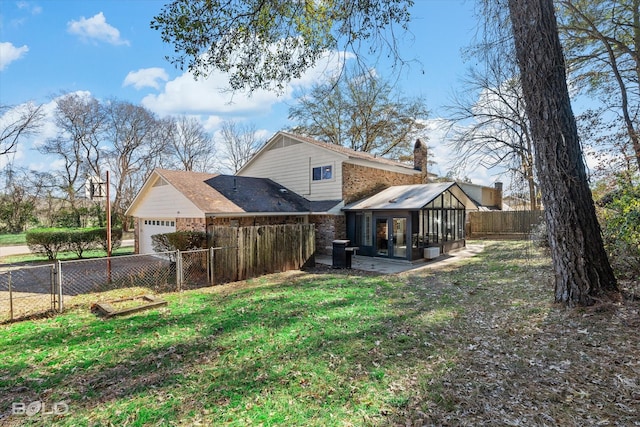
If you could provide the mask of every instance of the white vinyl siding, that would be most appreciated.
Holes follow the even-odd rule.
[[[191,218],[199,218],[204,217],[204,213],[199,209],[187,198],[170,185],[161,185],[159,186],[151,186],[144,196],[144,202],[138,206],[133,213],[134,216],[141,218],[176,218],[180,217]]]
[[[265,178],[269,178],[296,193],[312,201],[325,200],[342,200],[342,162],[345,157],[307,143],[301,143],[271,148],[261,153],[259,159],[242,170],[242,175]],[[332,179],[312,181],[312,168],[317,167],[322,167],[332,165]]]

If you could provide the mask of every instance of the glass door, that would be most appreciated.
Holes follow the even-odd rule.
[[[407,218],[393,218],[392,221],[393,236],[392,239],[393,243],[392,248],[392,252],[390,256],[401,258],[407,258],[407,235],[406,231],[407,227]]]
[[[376,255],[383,256],[389,256],[389,241],[388,222],[387,218],[376,218]]]
[[[401,217],[396,217],[392,218],[376,218],[376,255],[390,257],[403,258],[407,258],[407,218]]]

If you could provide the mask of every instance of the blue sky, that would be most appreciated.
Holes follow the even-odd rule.
[[[187,73],[176,69],[163,58],[173,52],[173,48],[161,41],[159,32],[150,28],[149,24],[154,15],[158,14],[165,2],[153,0],[36,0],[32,1],[0,0],[0,105],[18,105],[25,102],[49,103],[53,96],[66,92],[85,91],[100,99],[115,98],[143,105],[159,115],[197,115],[213,135],[221,121],[230,119],[253,123],[267,137],[288,125],[287,116],[295,89],[303,89],[321,78],[317,70],[292,83],[282,95],[259,91],[250,96],[235,94],[232,102],[229,94],[219,93],[225,86],[225,76],[215,74],[205,80],[196,81]],[[411,36],[404,38],[401,47],[404,58],[417,61],[404,71],[398,83],[404,94],[424,96],[432,120],[441,117],[444,106],[459,83],[467,66],[462,59],[462,52],[474,36],[477,24],[473,14],[474,2],[470,0],[416,0],[412,11]],[[439,131],[429,131],[427,135],[436,155],[436,173],[447,173],[448,149],[443,145]],[[36,140],[21,145],[17,160],[34,168],[42,168],[44,163],[30,147]],[[490,185],[499,178],[481,169],[466,172],[475,183]],[[50,137],[46,131],[35,139]],[[385,69],[379,69],[378,73],[385,77]]]

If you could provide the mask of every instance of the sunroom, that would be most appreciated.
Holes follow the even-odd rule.
[[[346,215],[347,238],[351,246],[358,247],[358,255],[387,258],[411,261],[434,257],[465,246],[465,231],[466,211],[479,209],[471,198],[454,182],[393,186],[365,199],[347,205],[343,209]]]

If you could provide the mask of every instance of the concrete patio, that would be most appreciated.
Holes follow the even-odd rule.
[[[484,250],[484,245],[478,244],[469,244],[464,248],[447,254],[443,254],[432,260],[423,260],[411,262],[403,260],[397,260],[379,257],[372,257],[357,255],[352,256],[352,269],[372,272],[376,272],[382,274],[395,274],[412,271],[418,271],[422,269],[437,269],[476,255]],[[332,266],[333,260],[331,255],[316,255],[316,263]]]

